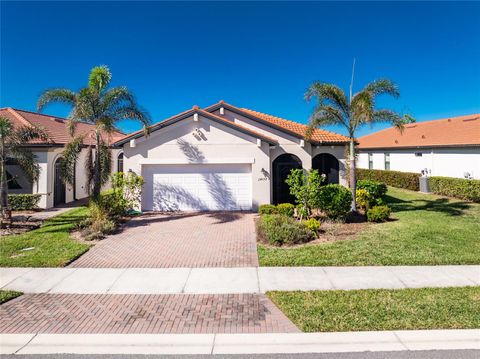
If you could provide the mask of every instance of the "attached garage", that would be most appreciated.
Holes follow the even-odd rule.
[[[252,210],[252,164],[167,164],[161,165],[155,164],[144,164],[142,170],[145,181],[145,186],[142,197],[143,210],[164,211],[187,211],[228,210]]]

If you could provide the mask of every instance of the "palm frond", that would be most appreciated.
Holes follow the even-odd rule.
[[[351,103],[351,109],[353,125],[352,127],[356,129],[360,124],[370,122],[372,119],[374,112],[375,104],[375,100],[374,95],[370,92],[365,90],[355,94],[352,98]]]
[[[112,77],[111,73],[109,69],[106,65],[100,65],[102,66],[97,66],[92,69],[89,76],[89,80],[88,84],[89,88],[94,89],[97,94],[99,94],[108,86],[110,82]]]
[[[54,103],[61,103],[73,106],[75,106],[76,98],[76,94],[72,91],[68,89],[58,88],[54,89],[49,89],[43,92],[40,96],[37,102],[37,109],[40,113],[47,104]]]
[[[37,162],[37,158],[29,148],[23,147],[14,147],[10,149],[10,153],[15,159],[19,166],[23,171],[27,178],[32,182],[38,180],[40,173],[40,167]]]
[[[146,112],[141,110],[138,106],[127,106],[121,107],[115,110],[111,115],[119,120],[136,120],[142,124],[146,133],[148,132],[148,127],[150,123],[150,116]]]
[[[343,112],[345,116],[349,116],[349,103],[345,94],[343,90],[339,87],[335,85],[326,83],[316,81],[307,90],[305,94],[305,99],[310,102],[313,98],[317,98],[317,102],[319,106],[326,104],[336,107]]]
[[[377,96],[385,94],[393,96],[394,98],[398,98],[400,95],[398,87],[395,83],[388,79],[380,79],[372,82],[368,84],[367,85],[363,90],[363,91],[367,91],[372,93],[375,96]]]
[[[126,87],[122,86],[123,87],[115,87],[110,89],[106,91],[102,97],[101,102],[102,107],[105,111],[116,108],[123,105],[136,106],[134,97]]]
[[[94,172],[93,165],[94,164],[93,159],[93,147],[91,144],[87,149],[87,153],[85,161],[86,181],[87,190],[89,194],[91,193],[93,181]]]
[[[23,144],[24,144],[33,140],[37,140],[37,139],[41,140],[45,142],[49,141],[49,137],[47,132],[43,129],[37,127],[29,126],[23,126],[21,127],[16,129],[14,135],[19,139],[17,140]]]
[[[62,153],[62,159],[60,170],[61,177],[64,182],[68,184],[73,185],[75,181],[75,169],[78,157],[82,149],[83,139],[84,141],[84,136],[77,136],[65,146],[65,148]]]

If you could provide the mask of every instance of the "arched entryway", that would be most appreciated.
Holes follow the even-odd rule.
[[[117,172],[124,172],[124,154],[123,152],[119,154],[117,158]]]
[[[296,156],[292,154],[282,154],[275,159],[272,164],[272,172],[273,176],[272,180],[273,192],[273,204],[286,203],[294,203],[295,198],[290,194],[289,187],[285,181],[290,173],[292,169],[301,169],[302,165],[301,160]]]
[[[65,185],[61,178],[61,170],[62,158],[58,158],[55,162],[54,167],[54,202],[54,206],[56,206],[67,203],[66,202],[66,190]]]
[[[326,153],[322,153],[315,156],[312,160],[312,169],[317,169],[320,174],[326,175],[326,180],[323,184],[339,184],[339,162],[336,157],[330,154]]]

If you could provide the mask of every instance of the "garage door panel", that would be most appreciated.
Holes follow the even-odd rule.
[[[251,165],[149,165],[144,167],[144,177],[152,180],[146,183],[147,188],[143,198],[143,206],[145,210],[170,211],[225,210],[250,210],[252,206],[251,195],[252,178],[251,173]]]

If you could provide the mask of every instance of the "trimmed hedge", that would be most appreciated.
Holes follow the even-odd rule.
[[[286,244],[290,245],[300,243],[304,243],[315,239],[314,233],[303,223],[286,216],[278,214],[264,214],[256,221],[257,228],[257,232],[260,238],[272,245],[280,246]]]
[[[419,191],[419,177],[422,176],[418,173],[383,170],[356,169],[357,180],[370,180],[382,182],[386,184],[394,187],[408,189],[414,191]]]
[[[40,200],[41,196],[40,194],[8,194],[8,200],[12,210],[32,210],[38,208],[38,204]]]
[[[476,202],[480,202],[480,180],[456,178],[434,176],[429,178],[429,184],[431,192],[441,195],[448,196],[470,201]]]

